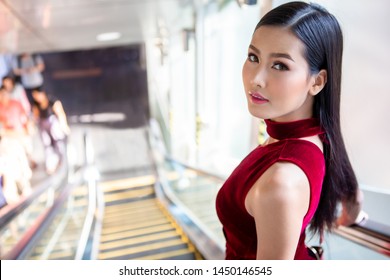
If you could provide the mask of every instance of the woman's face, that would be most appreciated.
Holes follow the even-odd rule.
[[[264,119],[271,119],[275,121],[292,121],[300,119],[312,117],[314,96],[312,89],[315,79],[310,73],[308,64],[304,56],[304,45],[292,32],[287,29],[282,27],[262,26],[255,31],[250,44],[248,52],[248,57],[243,66],[243,82],[247,99],[249,112],[256,117]]]
[[[33,90],[32,95],[33,99],[37,102],[39,103],[43,102],[46,98],[45,94],[42,92],[35,90]]]
[[[14,85],[11,79],[7,78],[3,80],[4,87],[8,90],[11,91],[13,89]]]

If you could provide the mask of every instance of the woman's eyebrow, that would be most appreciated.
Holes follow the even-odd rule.
[[[285,53],[271,53],[270,56],[271,57],[279,58],[280,57],[288,59],[294,62],[295,62],[289,54]]]
[[[251,44],[249,46],[250,50],[251,49],[257,53],[258,54],[260,54],[260,50],[256,48],[256,47]]]
[[[284,58],[285,58],[290,60],[294,62],[295,62],[291,56],[287,53],[272,53],[271,52],[270,57],[281,58],[279,57]],[[249,48],[252,49],[255,53],[259,54],[261,53],[260,50],[251,44],[250,43]]]

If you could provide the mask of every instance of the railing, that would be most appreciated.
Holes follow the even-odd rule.
[[[17,203],[5,207],[0,210],[0,231],[10,222],[17,216],[23,212],[27,208],[38,198],[45,192],[48,192],[48,196],[52,198],[52,192],[57,191],[60,186],[61,188],[62,183],[66,181],[67,177],[67,165],[61,165],[61,166],[54,176],[50,176],[50,177],[42,182],[34,188],[34,190],[30,196],[23,198]]]
[[[75,185],[66,185],[51,207],[46,209],[43,213],[41,213],[32,226],[31,225],[21,239],[13,249],[4,256],[4,259],[24,259],[27,254],[34,248],[37,242],[50,224],[53,219],[69,196]]]
[[[353,225],[349,227],[345,227],[341,226],[334,231],[339,235],[347,239],[363,246],[371,249],[379,253],[390,257],[390,226],[385,225],[371,220],[366,220],[363,224],[359,225]]]
[[[17,258],[39,227],[39,222],[42,222],[48,213],[49,209],[55,205],[54,197],[61,196],[61,194],[64,190],[64,185],[67,181],[68,177],[68,167],[65,161],[53,176],[50,177],[35,187],[31,195],[22,199],[16,204],[4,207],[0,212],[0,233],[2,241],[1,244],[0,257],[3,259],[12,259]],[[41,214],[37,217],[31,214],[31,209],[33,208],[40,209]],[[13,242],[7,246],[4,241],[7,239],[7,234],[12,236]]]
[[[35,189],[32,195],[6,211],[0,217],[0,230],[4,229],[8,224],[14,222],[18,215],[21,215],[24,210],[32,205],[47,191],[50,192],[58,192],[54,199],[43,199],[42,200],[46,207],[42,210],[38,216],[33,218],[32,222],[25,225],[26,229],[19,241],[9,250],[0,255],[2,259],[24,259],[34,248],[52,223],[54,219],[63,207],[67,208],[67,212],[72,211],[65,203],[70,201],[72,191],[86,181],[88,188],[88,206],[79,240],[75,254],[75,259],[88,259],[92,258],[92,254],[96,254],[96,244],[100,235],[101,223],[101,213],[103,213],[104,203],[102,199],[102,194],[96,189],[96,181],[98,178],[98,173],[94,166],[93,149],[86,132],[83,139],[84,141],[84,156],[85,154],[84,166],[80,167],[74,174],[73,183],[68,183],[67,174],[68,166],[61,166],[59,171]],[[62,235],[65,226],[59,226],[54,234]],[[48,246],[53,247],[54,245],[49,242]],[[93,229],[94,234],[90,235]],[[48,198],[53,195],[47,195]],[[56,238],[52,239],[56,242]],[[51,200],[51,203],[46,203]]]
[[[155,124],[150,126],[151,130],[148,132],[149,144],[151,152],[152,161],[155,165],[155,171],[157,179],[155,186],[156,194],[158,198],[183,229],[192,242],[205,259],[224,259],[224,244],[220,240],[216,239],[214,234],[191,212],[175,195],[170,187],[169,179],[166,173],[168,172],[164,165],[165,160],[167,160],[165,152],[166,152],[164,144],[161,141],[161,131],[159,131],[159,126]],[[216,177],[208,173],[207,176]]]
[[[104,200],[102,199],[103,195],[101,189],[96,186],[100,176],[98,171],[95,166],[94,152],[92,144],[88,134],[84,133],[85,160],[85,165],[84,179],[88,187],[88,207],[82,230],[75,257],[76,260],[85,259],[92,259],[96,258],[102,224],[102,216],[104,212]]]

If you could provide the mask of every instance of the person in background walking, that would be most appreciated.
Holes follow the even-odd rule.
[[[66,138],[70,133],[70,129],[67,122],[67,118],[64,109],[60,100],[49,98],[46,92],[41,88],[35,88],[32,92],[34,101],[33,110],[33,114],[38,126],[39,133],[45,150],[45,165],[47,174],[52,174],[59,166],[64,158],[66,151]],[[53,158],[53,151],[55,156]]]
[[[44,79],[42,74],[45,68],[45,65],[43,59],[40,54],[34,54],[24,53],[17,56],[14,62],[13,67],[13,71],[16,76],[20,76],[22,84],[26,91],[27,96],[31,105],[33,102],[32,93],[32,89],[43,86]]]
[[[30,180],[32,176],[32,172],[25,152],[24,143],[25,138],[28,131],[28,117],[21,104],[17,101],[10,98],[10,93],[6,90],[4,86],[0,86],[0,134],[1,138],[0,147],[0,155],[6,158],[7,166],[6,179],[10,182],[15,182],[17,186],[10,186],[4,189],[7,200],[13,202],[17,200],[19,195],[27,196],[32,192]]]
[[[33,121],[31,120],[32,114],[31,110],[31,106],[24,89],[19,83],[16,83],[14,78],[10,76],[6,76],[2,78],[2,82],[3,86],[7,89],[10,94],[10,98],[19,101],[23,108],[24,108],[25,112],[29,117],[28,124],[27,122],[29,132],[26,136],[24,140],[24,145],[25,151],[29,161],[30,167],[34,170],[37,166],[37,164],[33,158],[33,147],[32,134],[34,130],[33,125]]]

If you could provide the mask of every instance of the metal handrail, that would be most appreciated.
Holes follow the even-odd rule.
[[[208,171],[203,170],[197,167],[192,166],[188,164],[181,162],[178,160],[168,155],[165,155],[165,159],[169,161],[175,162],[177,164],[189,169],[193,170],[197,173],[214,179],[221,182],[223,182],[227,179],[224,176],[211,173]]]
[[[4,259],[23,259],[25,255],[29,252],[41,235],[50,224],[53,219],[64,203],[75,186],[75,184],[67,185],[63,188],[61,193],[56,199],[53,205],[49,208],[45,209],[45,211],[41,213],[34,223],[23,236],[21,239],[11,251],[5,255]]]
[[[80,184],[81,180],[84,181],[87,173],[91,171],[91,164],[93,161],[90,145],[86,141],[87,137],[85,133],[84,138],[84,146],[85,160],[84,165],[74,172],[76,178],[72,184],[63,184],[63,180],[59,180],[62,183],[61,192],[52,205],[52,206],[44,210],[35,221],[33,225],[29,228],[12,250],[5,255],[4,259],[23,259],[30,251],[51,223],[63,205],[68,199],[74,188]],[[81,259],[85,252],[89,237],[89,235],[94,219],[94,214],[96,206],[94,206],[93,201],[96,201],[96,195],[92,194],[96,190],[96,186],[89,184],[90,196],[88,211],[75,257]],[[27,200],[22,201],[4,214],[0,219],[2,227],[10,221],[39,197],[39,195],[52,186],[53,180],[57,182],[59,176],[52,176],[50,182],[45,182],[44,186],[36,188],[36,190]]]
[[[390,226],[379,223],[368,219],[368,220],[363,223],[359,225],[353,225],[350,227],[354,228],[359,231],[369,233],[369,234],[377,237],[386,241],[390,244]]]
[[[158,135],[153,134],[154,131],[150,131],[146,130],[150,152],[150,156],[153,163],[156,179],[155,189],[157,197],[164,206],[177,221],[200,253],[207,259],[224,259],[224,247],[215,237],[208,228],[206,228],[200,220],[174,195],[169,187],[169,184],[163,173],[158,166],[159,158],[161,159],[160,155],[156,155],[162,152],[163,158],[166,157],[165,153],[156,148],[156,141],[160,140]],[[217,178],[219,177],[211,176]]]
[[[102,195],[97,192],[101,191],[97,187],[97,183],[99,175],[97,170],[94,165],[94,151],[89,137],[87,133],[84,133],[84,140],[85,162],[86,168],[84,174],[84,179],[87,183],[88,187],[88,208],[86,216],[84,222],[75,257],[76,260],[86,259],[91,259],[92,255],[96,255],[96,241],[99,236],[95,233],[91,238],[91,233],[94,229],[94,231],[100,232],[101,222],[101,217],[95,216],[95,213],[102,213],[104,208],[104,204],[101,204],[101,197]],[[85,256],[87,248],[89,243],[92,243],[95,247],[89,252],[89,256]],[[95,224],[95,228],[93,228]]]
[[[55,174],[51,176],[47,179],[34,188],[32,194],[27,197],[23,198],[17,203],[11,206],[2,208],[0,211],[0,230],[4,228],[10,222],[24,210],[30,206],[40,195],[51,188],[56,187],[61,187],[66,180],[67,176],[68,168],[66,164],[63,164]]]
[[[156,192],[158,197],[170,211],[170,212],[178,221],[181,226],[192,241],[196,246],[198,251],[207,259],[224,259],[224,245],[220,242],[215,237],[208,228],[204,226],[202,222],[173,194],[168,186],[167,179],[166,181],[161,174],[157,176],[159,179],[155,186]],[[174,210],[179,209],[179,212]]]
[[[72,217],[72,214],[74,210],[74,199],[68,199],[66,204],[64,213],[60,216],[60,220],[53,233],[50,237],[48,241],[40,258],[41,259],[46,260],[44,259],[49,259],[50,255],[53,251],[54,250],[56,245],[59,241],[63,232],[64,232],[68,223]]]
[[[364,224],[360,225],[354,225],[347,227],[341,226],[335,229],[335,233],[349,240],[364,246],[373,250],[383,255],[390,256],[390,227],[386,225],[373,221],[367,220]]]
[[[103,221],[105,204],[103,192],[101,188],[97,188],[97,207],[95,215],[95,220],[93,233],[91,250],[90,259],[94,260],[98,258],[97,257],[99,252],[100,239],[103,226]]]

